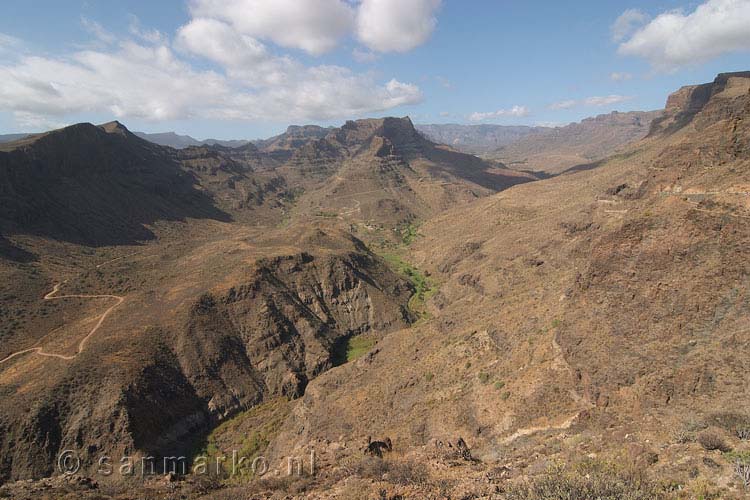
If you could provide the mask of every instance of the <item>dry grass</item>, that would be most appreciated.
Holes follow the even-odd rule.
[[[657,500],[666,498],[665,493],[653,482],[649,480],[641,473],[618,470],[608,464],[589,464],[575,470],[571,470],[559,466],[551,468],[546,474],[524,483],[512,486],[507,492],[506,500]]]

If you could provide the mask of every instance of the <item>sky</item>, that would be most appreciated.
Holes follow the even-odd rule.
[[[559,126],[604,112],[661,109],[669,93],[684,85],[711,81],[719,72],[750,70],[750,0],[560,1],[460,0],[141,0],[4,0],[0,26],[0,134],[41,131],[84,121],[101,123],[117,119],[133,130],[149,132],[174,131],[197,138],[248,139],[272,136],[292,124],[338,125],[351,118],[409,115],[415,123],[443,123]]]

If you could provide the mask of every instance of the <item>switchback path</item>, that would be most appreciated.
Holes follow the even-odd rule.
[[[120,306],[125,299],[121,296],[104,294],[105,295],[77,295],[79,294],[56,296],[63,283],[59,283],[54,286],[52,291],[46,294],[43,298],[45,300],[55,300],[75,298],[85,298],[95,299],[104,298],[117,300],[116,302],[105,311],[99,318],[97,322],[90,332],[79,342],[75,354],[71,355],[67,355],[44,352],[43,347],[35,347],[19,351],[12,354],[1,360],[0,365],[18,356],[32,352],[40,356],[56,358],[64,360],[71,360],[76,358],[82,351],[87,342],[100,328],[110,313],[119,306]]]

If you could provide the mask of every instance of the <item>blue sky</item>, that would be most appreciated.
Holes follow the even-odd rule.
[[[683,85],[711,81],[718,72],[750,70],[750,0],[580,2],[472,0],[242,0],[102,1],[4,0],[0,32],[0,133],[34,131],[82,121],[102,122],[117,118],[133,130],[154,131],[172,130],[199,138],[256,138],[276,134],[291,123],[341,124],[346,119],[369,116],[410,115],[416,123],[562,124],[609,111],[661,109],[668,94]]]

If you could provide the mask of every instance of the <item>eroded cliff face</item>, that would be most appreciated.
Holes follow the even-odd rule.
[[[118,354],[85,352],[60,371],[58,381],[45,390],[30,388],[26,400],[19,394],[12,396],[18,407],[29,404],[28,412],[5,412],[0,424],[0,450],[5,460],[0,464],[0,479],[11,480],[56,474],[57,457],[62,450],[74,450],[81,459],[83,471],[95,472],[99,456],[188,456],[213,425],[272,396],[300,397],[310,380],[333,366],[334,349],[348,336],[367,332],[377,336],[406,326],[412,321],[406,305],[413,291],[412,284],[392,272],[385,263],[354,238],[340,239],[319,231],[307,236],[310,252],[288,250],[259,258],[219,279],[176,311],[159,310],[164,317],[148,317],[149,326],[131,329],[128,335],[106,349]],[[44,360],[29,359],[45,370]]]
[[[176,341],[176,350],[184,371],[198,391],[199,396],[208,399],[207,411],[220,419],[269,395],[300,396],[310,379],[333,366],[332,355],[337,342],[344,337],[365,332],[385,333],[406,326],[411,320],[405,305],[411,293],[411,285],[389,272],[382,262],[371,254],[354,252],[316,256],[303,252],[298,254],[265,259],[255,265],[247,282],[229,288],[221,292],[205,294],[192,306],[186,326]],[[207,372],[218,376],[205,377]]]

